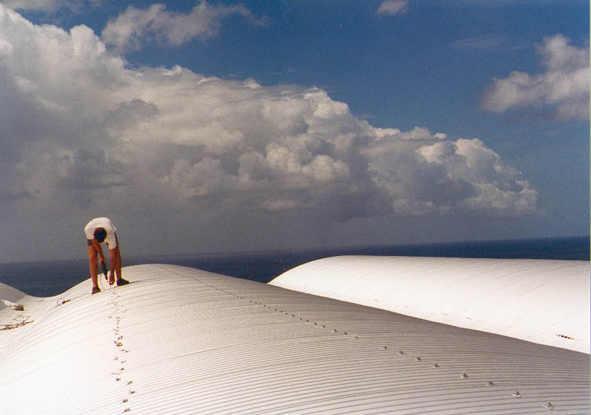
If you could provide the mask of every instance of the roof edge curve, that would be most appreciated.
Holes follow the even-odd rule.
[[[313,261],[287,271],[268,284],[292,290],[386,310],[445,324],[503,335],[537,343],[590,354],[589,332],[590,320],[589,262],[564,260],[487,259],[416,257],[340,256]]]

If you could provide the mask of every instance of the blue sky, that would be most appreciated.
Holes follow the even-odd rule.
[[[128,239],[130,253],[176,253],[262,249],[587,235],[589,228],[589,3],[584,1],[406,1],[314,0],[197,2],[13,0],[0,3],[0,118],[6,121],[0,129],[0,202],[4,215],[0,227],[12,242],[0,244],[0,261],[48,259],[77,256],[79,230],[93,216],[111,216]],[[159,235],[156,241],[145,236],[146,228]]]

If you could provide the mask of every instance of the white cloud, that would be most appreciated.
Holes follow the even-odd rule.
[[[486,90],[482,100],[482,107],[486,110],[501,113],[514,109],[535,109],[541,111],[551,110],[553,117],[563,120],[589,120],[589,95],[590,91],[589,50],[588,45],[579,47],[569,45],[569,39],[559,34],[545,39],[542,45],[537,46],[538,52],[542,59],[543,72],[533,76],[524,72],[514,71],[505,79],[494,79],[493,84]]]
[[[399,15],[408,12],[409,6],[409,0],[385,0],[380,6],[376,13],[376,14],[381,15]]]
[[[536,191],[494,152],[478,140],[453,139],[418,126],[407,133],[395,128],[379,129],[354,116],[346,104],[332,100],[325,91],[294,86],[262,86],[253,81],[231,81],[204,77],[181,67],[128,69],[121,58],[108,52],[102,41],[88,27],[78,26],[68,32],[53,26],[35,26],[0,4],[0,128],[0,202],[4,218],[19,218],[24,222],[41,217],[46,222],[65,220],[78,224],[94,214],[109,214],[154,227],[165,240],[179,239],[175,232],[186,233],[188,218],[208,227],[224,218],[241,218],[235,229],[254,221],[264,230],[284,214],[292,213],[311,226],[321,217],[321,224],[386,214],[427,214],[450,211],[489,215],[516,216],[536,211]],[[176,226],[171,235],[164,230]]]
[[[155,42],[163,45],[178,46],[195,38],[203,38],[213,37],[218,34],[222,20],[232,15],[239,15],[256,24],[261,24],[263,20],[257,20],[247,8],[242,5],[230,6],[215,6],[203,1],[188,14],[167,11],[165,4],[155,4],[146,9],[141,9],[131,6],[116,19],[109,21],[102,33],[102,38],[107,45],[114,47],[117,51],[122,52],[141,49],[142,45],[147,42]]]
[[[3,0],[2,3],[6,6],[16,10],[35,11],[53,14],[55,15],[59,12],[67,11],[79,13],[85,9],[85,6],[89,6],[93,8],[99,7],[101,2],[105,0]]]
[[[61,2],[60,0],[3,0],[3,4],[13,9],[28,10],[36,10],[43,11],[47,12],[56,10],[59,6]]]

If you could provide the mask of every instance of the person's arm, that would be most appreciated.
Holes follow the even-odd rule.
[[[97,242],[97,241],[93,239],[92,241],[92,245],[97,253],[100,259],[101,264],[101,268],[102,270],[106,269],[106,264],[105,257],[102,250],[101,244]],[[104,266],[102,265],[105,264]]]
[[[99,256],[101,261],[106,263],[104,255],[102,251],[102,248],[100,244],[95,240],[93,240],[93,244]]]

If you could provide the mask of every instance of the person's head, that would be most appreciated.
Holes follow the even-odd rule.
[[[103,243],[106,238],[107,234],[106,230],[103,228],[97,228],[94,232],[94,238],[97,242],[102,243]]]

